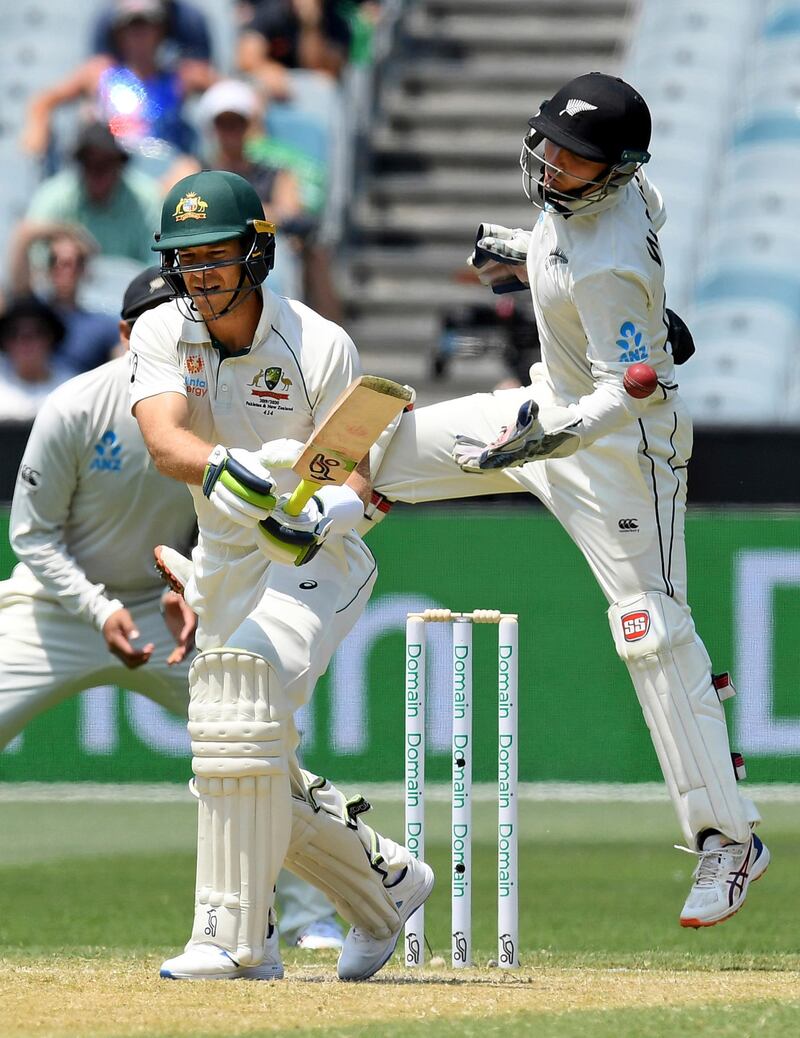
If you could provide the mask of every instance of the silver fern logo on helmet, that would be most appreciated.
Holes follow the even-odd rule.
[[[598,106],[593,105],[580,99],[568,99],[566,107],[559,112],[559,116],[567,114],[571,117],[581,112],[598,110]]]

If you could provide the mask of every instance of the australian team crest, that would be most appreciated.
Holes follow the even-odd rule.
[[[270,390],[274,389],[275,387],[281,379],[282,373],[282,368],[274,366],[265,369],[263,377],[266,388]]]
[[[206,219],[206,210],[209,204],[200,196],[194,192],[189,192],[179,200],[177,204],[173,215],[176,222],[182,222],[191,219],[201,220]]]
[[[283,401],[289,398],[289,390],[293,383],[291,378],[284,374],[282,367],[278,366],[271,366],[266,368],[258,370],[249,385],[252,397]],[[283,392],[274,392],[279,384]]]

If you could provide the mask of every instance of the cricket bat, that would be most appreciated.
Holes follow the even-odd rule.
[[[306,444],[303,453],[291,468],[302,478],[285,507],[285,511],[292,516],[299,515],[312,496],[324,485],[343,485],[386,428],[404,409],[413,398],[412,390],[388,379],[366,375],[360,377],[344,390],[320,427],[316,429]]]

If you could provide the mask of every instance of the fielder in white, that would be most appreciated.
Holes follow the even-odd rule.
[[[770,853],[752,829],[760,818],[755,806],[738,791],[723,709],[724,681],[713,679],[710,658],[696,632],[687,602],[684,521],[693,426],[676,390],[674,359],[665,304],[663,263],[657,233],[665,218],[661,199],[640,168],[649,157],[650,115],[644,100],[624,81],[594,72],[567,83],[532,117],[521,155],[524,188],[540,213],[532,232],[484,225],[471,260],[483,282],[498,290],[530,285],[543,359],[531,369],[531,385],[442,403],[404,415],[392,440],[373,452],[374,489],[391,501],[417,502],[511,492],[532,492],[547,506],[581,549],[610,604],[608,616],[615,647],[629,670],[685,839],[698,859],[692,887],[679,918],[682,926],[709,926],[727,919],[741,907],[749,887],[767,868]],[[646,362],[658,372],[658,390],[647,399],[635,399],[623,389],[623,375],[635,362]]]
[[[35,420],[18,474],[10,520],[10,540],[19,562],[9,579],[0,583],[0,747],[5,746],[36,716],[70,696],[95,685],[116,684],[141,693],[176,713],[186,714],[188,655],[194,631],[194,619],[177,596],[167,593],[153,566],[153,547],[159,538],[191,545],[195,519],[185,490],[156,473],[129,409],[129,370],[127,354],[64,383],[45,400]],[[161,277],[153,290],[143,281],[137,296],[141,309],[158,304],[173,295]],[[129,322],[122,322],[123,337],[129,331]]]
[[[162,253],[162,271],[180,296],[143,316],[132,335],[132,408],[155,464],[162,473],[190,485],[200,530],[185,598],[198,614],[198,654],[190,670],[189,724],[198,807],[198,853],[194,927],[184,953],[164,963],[161,976],[174,979],[269,978],[278,975],[265,945],[276,878],[283,863],[324,891],[351,925],[338,961],[340,979],[363,979],[375,973],[391,956],[405,919],[425,900],[433,886],[433,872],[404,849],[366,826],[362,816],[368,806],[362,797],[347,798],[328,782],[298,768],[293,713],[306,702],[335,650],[364,608],[377,574],[374,559],[353,528],[363,515],[367,485],[363,475],[342,488],[326,486],[296,519],[281,508],[298,481],[289,468],[307,439],[358,372],[357,352],[347,334],[300,303],[274,295],[264,284],[274,259],[275,234],[251,185],[235,174],[209,170],[183,179],[166,195],[156,249]]]
[[[126,355],[62,384],[42,405],[23,456],[13,500],[10,528],[11,544],[20,560],[11,578],[0,583],[0,749],[10,743],[32,719],[68,697],[99,684],[111,684],[134,690],[185,718],[188,706],[188,674],[196,617],[177,594],[166,591],[153,566],[153,548],[163,540],[189,549],[194,538],[195,513],[187,489],[155,471],[129,406],[130,364]],[[308,949],[342,946],[331,903],[318,891],[285,872],[278,883],[282,935]],[[125,292],[120,327],[121,342],[127,344],[133,324],[144,312],[175,296],[157,268],[150,268],[135,277]],[[273,956],[277,956],[277,931],[273,936]]]

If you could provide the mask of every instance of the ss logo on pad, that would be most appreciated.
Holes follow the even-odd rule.
[[[650,624],[650,619],[648,611],[638,611],[624,615],[621,619],[622,630],[624,638],[627,642],[637,641],[646,636],[649,630]]]

